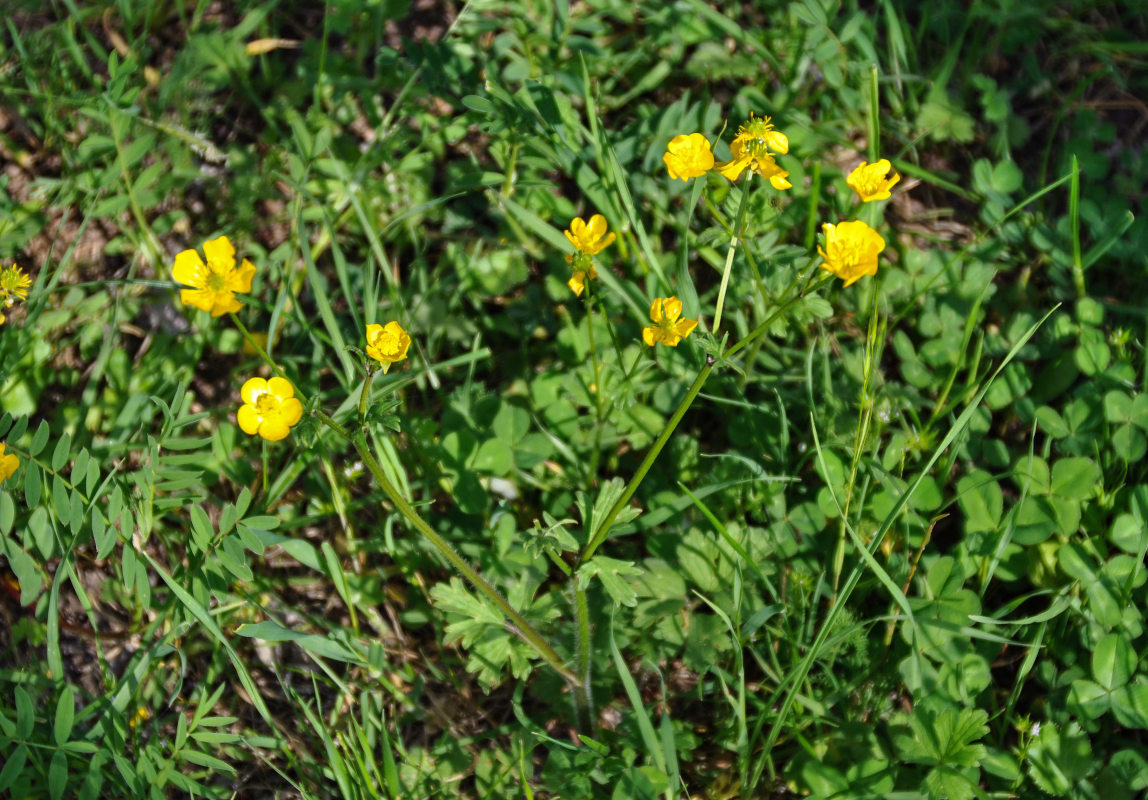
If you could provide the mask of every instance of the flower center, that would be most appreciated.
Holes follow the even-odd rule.
[[[213,292],[220,292],[227,291],[227,279],[226,272],[213,262],[209,262],[209,272],[206,278],[205,284],[205,288]]]
[[[260,416],[265,418],[274,414],[278,409],[278,403],[275,397],[269,393],[264,393],[257,398],[255,405],[256,409]]]

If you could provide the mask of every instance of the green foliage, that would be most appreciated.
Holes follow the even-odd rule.
[[[1143,348],[1146,161],[1128,99],[1148,95],[1140,45],[1148,21],[1136,4],[986,3],[626,3],[470,3],[454,12],[404,2],[192,5],[123,1],[14,5],[0,34],[0,268],[15,262],[34,281],[0,326],[0,440],[19,463],[0,491],[0,705],[0,795],[35,797],[231,797],[261,787],[298,797],[920,797],[1032,796],[1129,799],[1147,790],[1148,668],[1143,611],[1148,600],[1148,378]],[[668,179],[661,157],[673,135],[701,131],[725,161],[734,132],[752,111],[788,134],[788,191],[709,174],[684,185]],[[170,273],[175,254],[223,234],[259,269],[234,320],[185,309]],[[308,412],[283,443],[247,438],[235,421],[239,386],[272,363],[290,379]],[[820,224],[864,218],[885,237],[878,273],[847,288],[821,277]],[[582,296],[570,293],[565,227],[600,212],[617,236]],[[407,360],[372,378],[362,414],[364,325],[399,319],[414,340]],[[699,328],[676,348],[641,344],[653,298],[678,296]],[[844,179],[860,161],[881,158],[902,175],[890,201],[860,206]]]

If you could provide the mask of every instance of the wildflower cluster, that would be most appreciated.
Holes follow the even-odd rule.
[[[823,223],[824,247],[817,250],[823,259],[822,268],[845,281],[844,286],[848,287],[862,277],[877,274],[877,255],[884,250],[886,243],[879,233],[863,220],[853,220],[835,224]],[[901,179],[897,172],[889,176],[891,164],[887,159],[881,159],[871,165],[864,161],[847,176],[846,182],[863,203],[890,198],[890,189]]]
[[[782,190],[791,188],[788,178],[789,174],[776,163],[775,155],[788,153],[788,136],[775,129],[769,116],[756,117],[751,113],[749,120],[742,124],[730,145],[731,160],[716,163],[707,139],[701,132],[675,136],[670,142],[663,158],[671,178],[685,181],[705,175],[709,170],[715,170],[731,181],[736,181],[745,170],[749,169],[770,182],[775,189]]]
[[[18,300],[26,300],[31,281],[30,277],[14,264],[6,268],[0,268],[0,326],[7,320],[3,309],[10,307]]]
[[[174,279],[185,287],[180,290],[180,302],[208,312],[215,317],[239,311],[243,306],[235,295],[251,291],[256,268],[247,258],[237,264],[234,247],[225,235],[203,243],[206,264],[195,249],[184,250],[177,255],[172,272]],[[240,392],[243,403],[237,414],[237,421],[243,432],[272,442],[284,439],[302,418],[304,408],[291,382],[282,377],[276,376],[269,379],[254,377],[244,382]],[[367,355],[381,363],[385,374],[392,364],[406,358],[411,341],[409,335],[395,320],[384,325],[373,324],[366,326]],[[249,336],[249,343],[266,358],[256,336]],[[0,475],[8,467],[0,444]]]

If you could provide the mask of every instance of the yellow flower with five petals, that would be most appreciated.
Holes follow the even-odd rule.
[[[878,255],[886,246],[884,239],[872,228],[863,221],[846,221],[836,225],[828,223],[823,224],[825,248],[817,248],[824,261],[822,268],[845,280],[844,286],[849,286],[863,276],[876,274]]]
[[[367,352],[368,356],[380,362],[384,375],[388,372],[391,364],[405,359],[411,342],[410,337],[397,321],[390,321],[386,325],[374,324],[366,325],[366,332]]]
[[[240,390],[244,404],[239,409],[237,418],[240,428],[249,435],[258,435],[269,441],[278,441],[287,437],[291,427],[298,423],[302,416],[303,410],[302,404],[294,395],[294,390],[290,382],[280,377],[273,377],[268,380],[256,376],[245,382]]]
[[[235,292],[250,292],[256,267],[245,259],[237,266],[234,258],[235,250],[226,235],[203,243],[206,265],[196,250],[185,250],[177,254],[172,274],[176,281],[190,288],[180,290],[180,299],[183,304],[193,306],[208,312],[214,317],[240,310],[241,304],[235,297]]]
[[[19,458],[13,454],[5,454],[6,444],[0,443],[0,481],[6,480],[14,473],[19,465]]]
[[[714,167],[727,179],[735,181],[746,168],[750,168],[761,177],[768,180],[775,189],[784,190],[792,187],[787,179],[789,173],[778,166],[774,159],[774,154],[788,154],[788,139],[783,133],[774,129],[769,116],[758,118],[751,113],[750,119],[740,126],[737,134],[730,145],[731,161],[715,163]]]
[[[650,309],[650,317],[654,325],[643,328],[642,336],[645,343],[653,348],[659,342],[675,348],[681,340],[689,335],[698,324],[696,320],[680,319],[682,311],[682,302],[677,297],[655,298]]]
[[[863,202],[868,202],[886,199],[890,198],[890,190],[900,179],[900,175],[894,172],[891,177],[887,177],[892,165],[887,159],[881,159],[873,164],[864,161],[851,172],[846,181]]]
[[[714,159],[709,142],[703,134],[699,133],[675,136],[668,144],[663,159],[671,179],[680,179],[685,182],[692,178],[701,177],[714,166]]]

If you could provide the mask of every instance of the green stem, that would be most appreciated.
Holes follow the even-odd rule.
[[[639,466],[623,493],[603,518],[579,558],[578,565],[586,563],[605,540],[614,521],[631,499],[655,460],[702,387],[713,367],[714,363],[708,363],[699,373],[694,382]],[[774,322],[800,300],[811,288],[816,289],[833,279],[832,275],[825,275],[821,282],[813,283],[809,281],[792,297],[783,303],[758,326],[746,336],[723,353],[722,359],[726,360],[761,337]]]
[[[712,333],[716,336],[719,330],[727,287],[738,242],[744,229],[743,225],[748,203],[749,190],[754,174],[751,170],[742,185],[742,194],[735,224],[728,249],[717,301]]]
[[[274,373],[278,376],[289,380],[284,372],[275,361],[274,362],[261,345],[257,342],[234,312],[229,312],[229,316],[240,331],[246,342],[252,346],[264,362],[269,365]]]
[[[406,520],[434,546],[444,558],[478,590],[500,609],[510,622],[516,634],[533,647],[542,659],[566,679],[574,691],[581,689],[581,681],[565,665],[564,661],[537,630],[439,534],[416,512],[386,477],[370,449],[361,431],[353,434],[325,413],[317,409],[312,412],[318,419],[354,446],[360,457],[378,485]]]
[[[587,732],[592,731],[593,701],[590,677],[591,667],[591,632],[586,588],[579,586],[579,579],[575,575],[572,585],[576,623],[576,631],[575,672],[582,685],[573,689],[575,717],[579,730]]]
[[[369,398],[370,388],[373,381],[374,374],[374,370],[368,367],[367,375],[362,388],[360,399],[358,414],[358,423],[360,428],[364,427]]]

